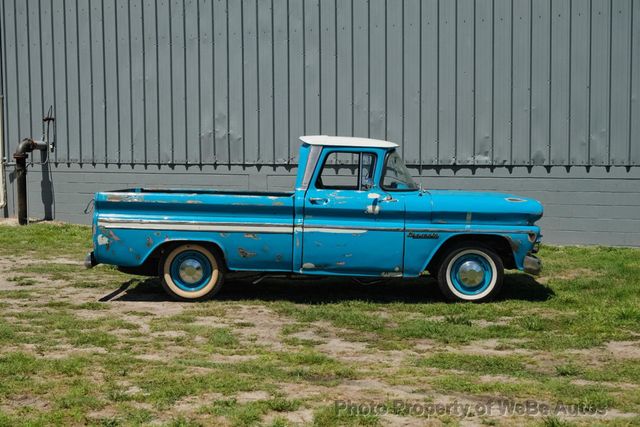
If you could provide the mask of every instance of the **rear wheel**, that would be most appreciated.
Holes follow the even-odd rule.
[[[444,258],[438,269],[438,278],[439,286],[444,296],[450,301],[469,301],[480,302],[489,300],[495,297],[501,288],[504,274],[503,260],[490,248],[480,244],[466,243],[453,247]]]
[[[175,248],[168,253],[161,263],[161,276],[163,286],[167,293],[175,299],[185,301],[195,301],[207,299],[218,293],[223,283],[224,275],[221,261],[217,255],[203,246],[196,244],[184,244]]]

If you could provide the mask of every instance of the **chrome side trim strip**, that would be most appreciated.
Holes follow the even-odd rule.
[[[98,226],[109,229],[136,229],[159,230],[194,231],[240,232],[267,233],[293,233],[295,228],[292,224],[260,223],[217,222],[203,221],[187,221],[132,219],[108,217],[98,218]],[[360,234],[370,231],[377,231],[436,233],[485,233],[508,234],[527,234],[533,232],[529,230],[481,229],[456,228],[417,228],[387,227],[345,226],[337,225],[323,225],[301,226],[295,226],[296,231],[344,234]]]
[[[111,219],[107,220],[99,219],[97,226],[109,229],[134,229],[157,230],[190,231],[236,232],[293,234],[293,225],[269,224],[241,224],[237,223],[233,224],[225,223],[197,222],[163,221],[137,220],[115,220]]]
[[[362,234],[368,231],[373,231],[378,229],[346,228],[319,227],[304,227],[302,232],[314,232],[325,233],[348,234]]]
[[[272,233],[293,233],[294,225],[268,223],[260,224],[249,224],[222,222],[188,221],[154,220],[141,220],[118,218],[99,218],[97,226],[105,228],[164,230],[193,231],[247,232]],[[295,227],[296,231],[349,234],[360,234],[370,231],[391,231],[402,232],[404,228],[382,227],[366,227],[332,226],[319,225],[309,227],[299,226]]]
[[[347,233],[370,231],[393,231],[400,232],[404,231],[404,227],[376,227],[354,226],[328,225],[317,225],[313,224],[315,225],[303,226],[303,231],[324,232]]]
[[[457,233],[471,233],[475,234],[480,233],[480,234],[485,233],[512,234],[525,234],[532,233],[532,230],[521,230],[487,229],[463,228],[456,229],[448,228],[408,228],[404,231],[409,232],[426,232]]]
[[[98,220],[100,223],[113,224],[132,223],[130,224],[168,224],[191,225],[213,225],[232,226],[247,225],[279,227],[285,227],[292,228],[294,225],[277,223],[253,223],[231,222],[205,221],[192,221],[161,219],[137,219],[113,217],[99,217]]]

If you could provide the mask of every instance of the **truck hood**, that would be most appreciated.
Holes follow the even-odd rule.
[[[432,209],[432,222],[437,223],[459,223],[521,225],[532,225],[543,216],[543,206],[539,201],[532,199],[511,194],[491,192],[478,192],[447,190],[430,190]]]

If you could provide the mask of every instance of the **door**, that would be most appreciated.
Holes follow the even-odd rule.
[[[381,169],[378,164],[383,157],[385,151],[359,152],[347,149],[325,149],[319,162],[322,166],[312,179],[305,196],[303,232],[302,271],[309,274],[343,274],[348,275],[398,277],[402,276],[403,266],[404,213],[404,203],[381,190],[376,184]]]

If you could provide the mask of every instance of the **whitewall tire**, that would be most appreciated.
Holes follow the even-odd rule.
[[[223,283],[224,275],[221,260],[210,250],[200,244],[183,244],[171,250],[161,262],[160,271],[163,286],[166,292],[175,299],[186,301],[196,301],[210,298],[219,291]]]
[[[490,248],[483,245],[470,242],[453,247],[446,255],[438,270],[438,282],[443,295],[450,301],[465,301],[480,302],[492,299],[501,289],[504,273],[503,263],[500,257]]]

